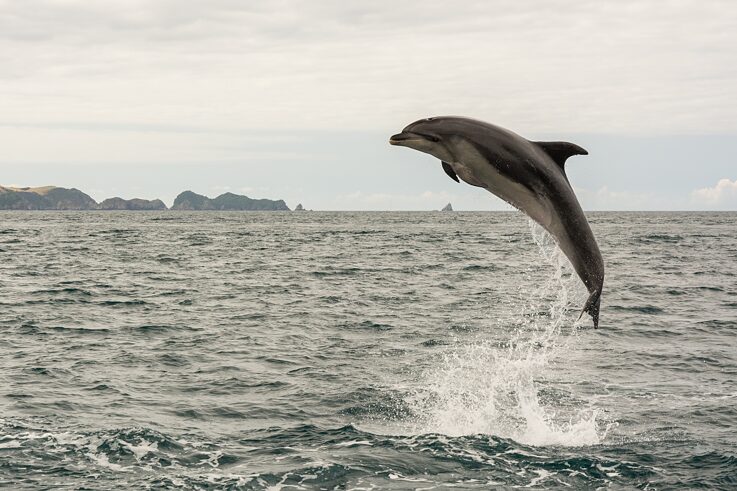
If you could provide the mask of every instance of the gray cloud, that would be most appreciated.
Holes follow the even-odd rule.
[[[38,0],[5,3],[0,11],[0,40],[3,44],[2,77],[6,80],[4,117],[20,122],[152,122],[161,124],[188,121],[206,125],[257,128],[382,128],[420,116],[447,113],[467,114],[530,130],[646,133],[734,131],[737,104],[732,88],[737,84],[737,6],[729,2],[588,2],[568,0],[535,3],[506,1],[464,2],[460,8],[444,2],[324,2],[302,1],[244,2],[217,0],[208,2],[160,1],[87,2]]]
[[[407,166],[407,155],[381,149],[387,136],[420,116],[461,113],[500,124],[535,139],[570,139],[589,147],[586,135],[606,135],[605,145],[590,148],[589,163],[572,166],[575,181],[592,207],[618,207],[617,203],[650,207],[682,207],[694,187],[714,185],[733,161],[734,147],[729,136],[737,131],[737,4],[730,1],[613,1],[553,0],[544,2],[494,1],[443,2],[418,0],[357,2],[334,1],[146,0],[89,1],[83,0],[0,0],[0,138],[3,142],[0,171],[22,182],[41,171],[13,172],[20,165],[66,166],[77,163],[112,169],[139,164],[169,168],[179,162],[207,166],[214,181],[231,182],[211,169],[216,165],[233,174],[236,162],[248,168],[234,185],[287,189],[280,176],[295,175],[321,193],[322,206],[342,206],[339,196],[360,196],[367,206],[383,196],[401,206],[427,205],[447,188],[442,176],[412,185],[414,177],[406,174],[401,187],[388,178],[370,178],[373,171],[393,178],[399,165]],[[453,198],[468,207],[484,208],[488,196],[457,190]],[[338,174],[342,188],[339,195],[321,184]],[[698,139],[711,134],[716,140]]]

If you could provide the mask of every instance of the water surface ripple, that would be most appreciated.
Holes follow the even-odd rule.
[[[519,213],[0,212],[0,487],[23,489],[416,489],[519,487],[734,489],[737,482],[737,213],[594,213],[589,216],[608,268],[599,330],[576,318],[587,294],[549,238]]]

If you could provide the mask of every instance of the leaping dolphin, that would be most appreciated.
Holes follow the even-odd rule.
[[[390,144],[412,148],[439,158],[446,173],[457,182],[461,179],[471,185],[484,188],[525,213],[552,235],[587,288],[589,296],[582,311],[591,315],[595,327],[598,327],[600,300],[604,279],[604,264],[599,248],[585,216],[565,173],[564,165],[568,156],[589,154],[582,148],[569,142],[532,142],[504,128],[480,121],[461,117],[433,117],[417,121],[407,126],[402,132],[391,137]]]

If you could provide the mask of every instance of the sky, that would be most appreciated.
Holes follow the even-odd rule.
[[[340,1],[138,0],[0,0],[0,185],[78,187],[99,201],[112,196],[162,199],[168,204],[185,188],[213,197],[227,191],[259,198],[286,199],[288,205],[327,210],[431,210],[451,202],[459,210],[509,209],[502,201],[483,190],[449,180],[433,157],[405,148],[389,147],[387,139],[412,121],[429,116],[464,115],[504,126],[532,140],[565,140],[584,146],[590,154],[569,159],[566,170],[585,210],[737,210],[737,1],[553,0],[544,2],[497,0],[455,2],[422,0],[353,2]]]

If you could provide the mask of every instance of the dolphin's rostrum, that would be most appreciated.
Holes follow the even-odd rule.
[[[453,179],[484,188],[525,213],[552,235],[587,288],[590,294],[582,311],[590,314],[596,327],[598,327],[600,300],[604,278],[604,264],[599,248],[584,214],[565,173],[564,165],[567,158],[574,155],[588,155],[587,151],[575,144],[564,142],[532,142],[504,128],[464,117],[434,117],[416,121],[389,139],[392,145],[406,146],[434,156],[441,160],[444,171]]]

